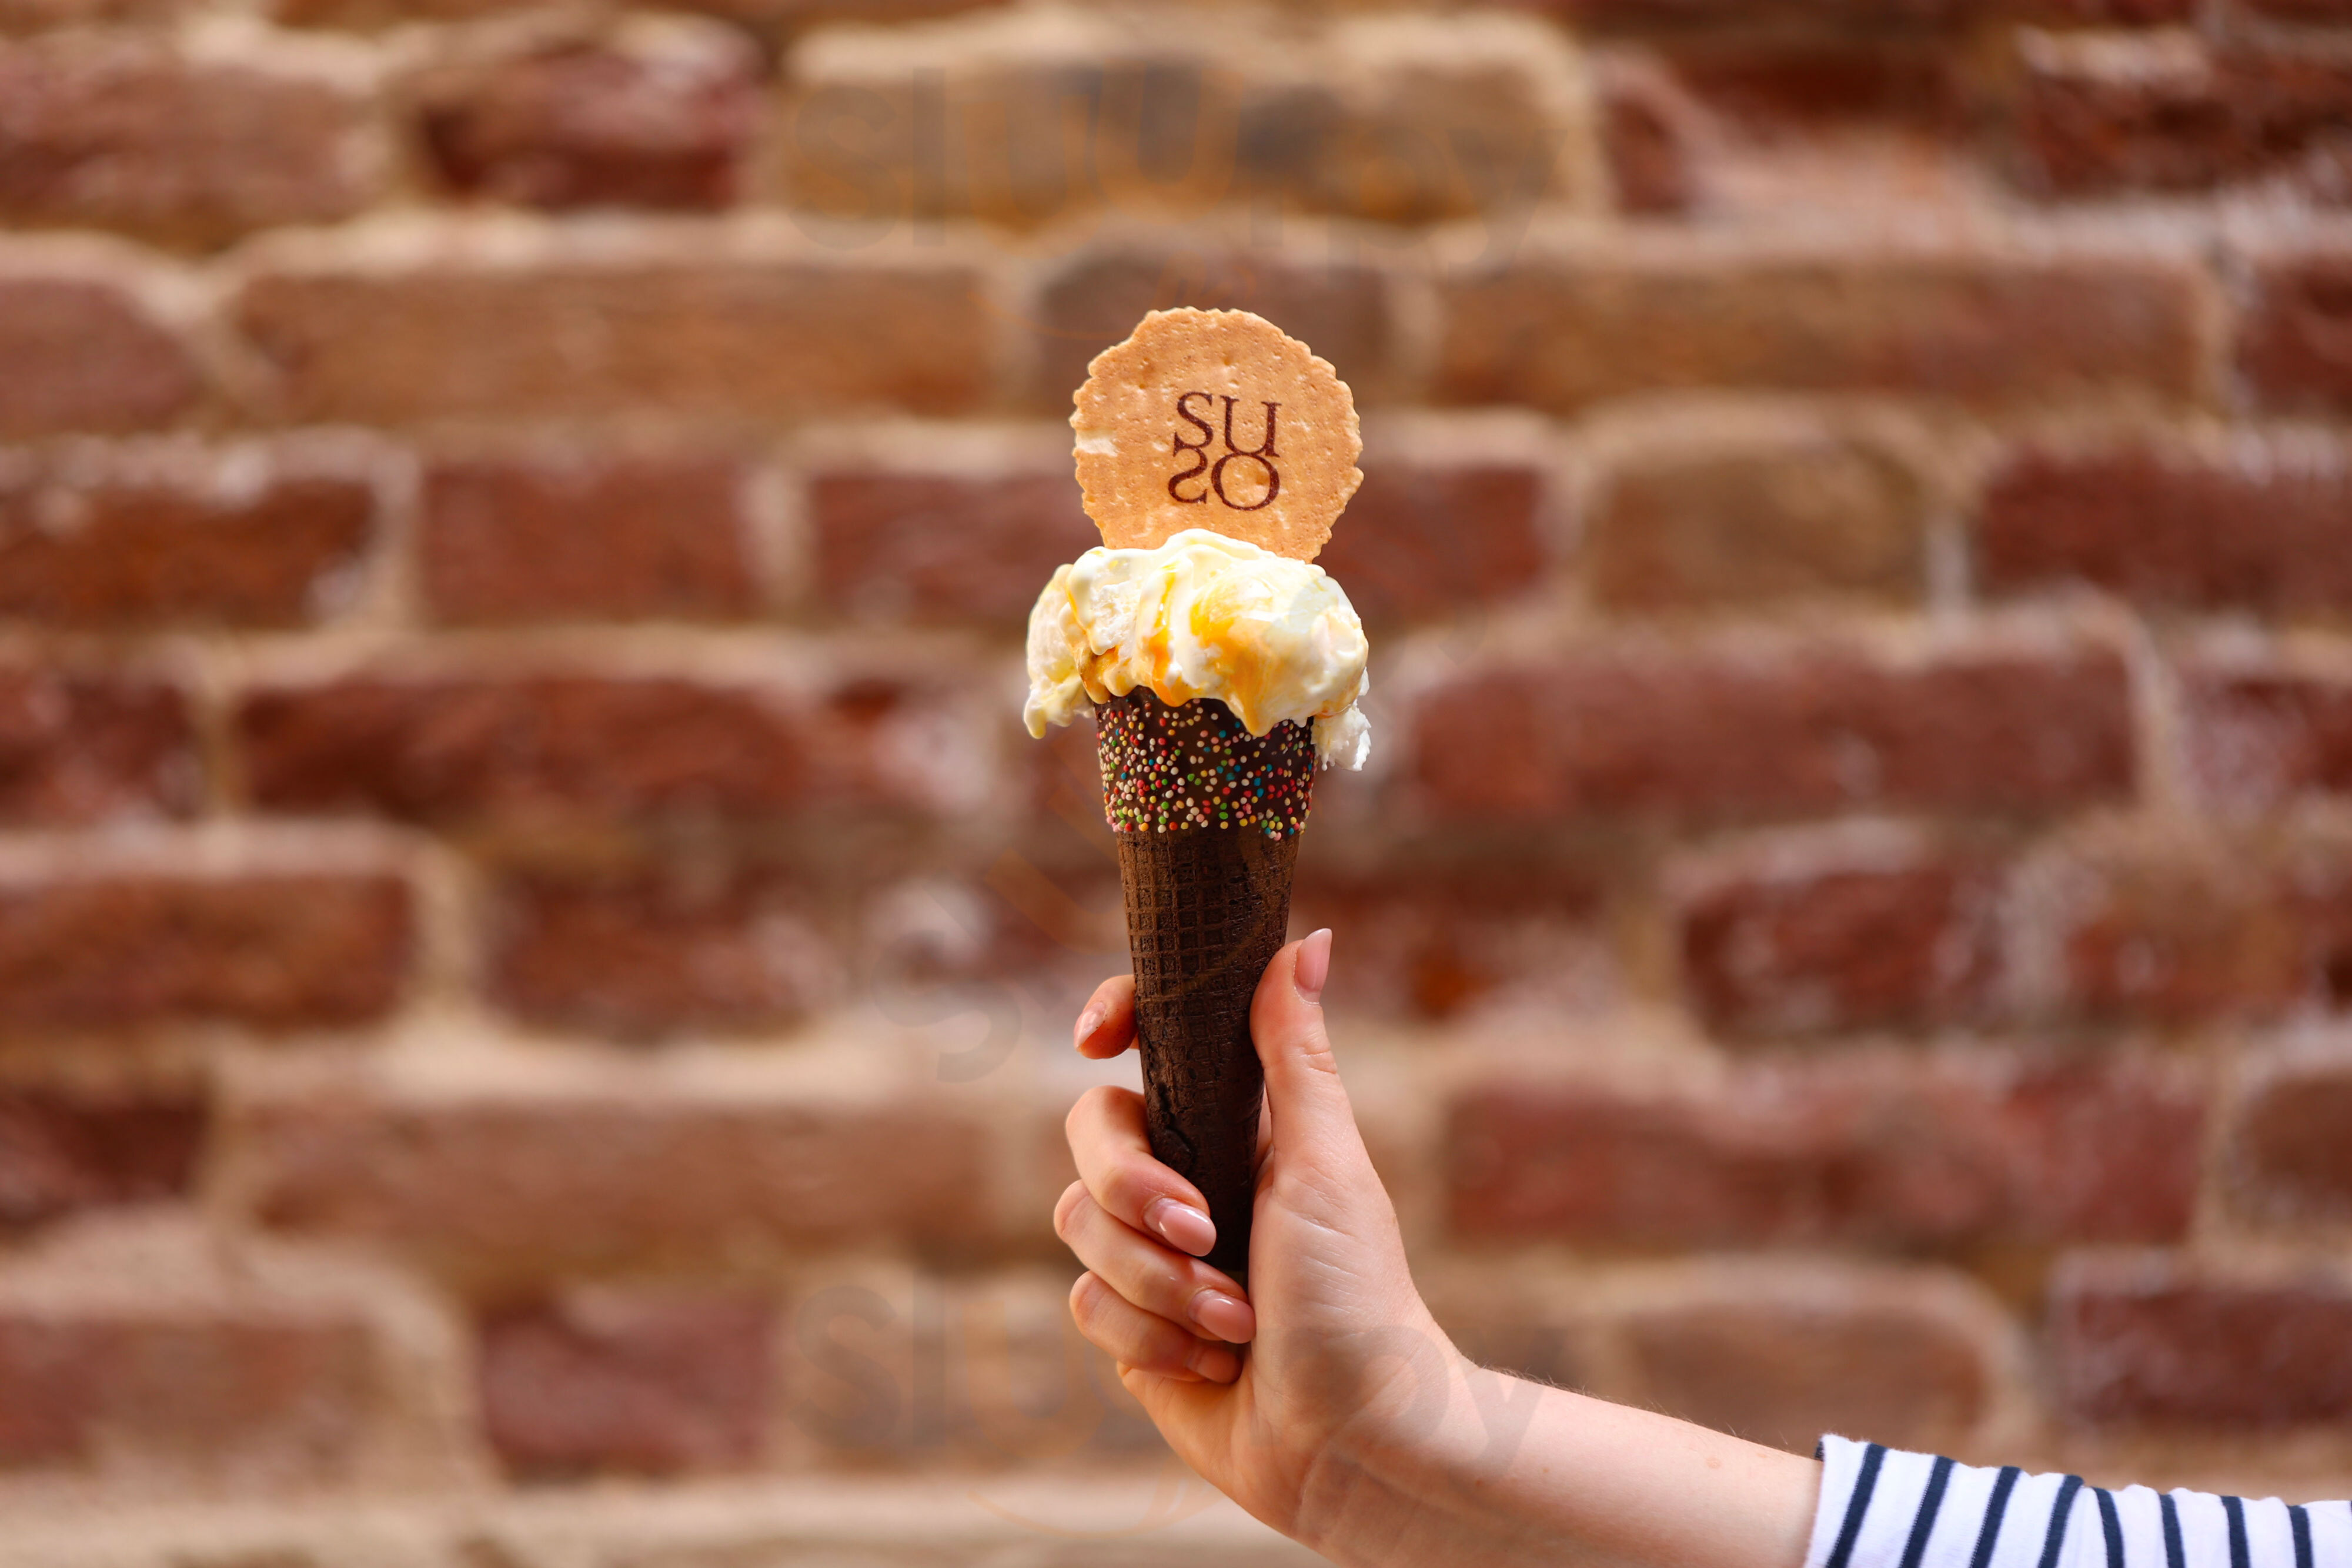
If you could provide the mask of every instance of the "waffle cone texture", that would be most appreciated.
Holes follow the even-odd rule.
[[[1098,747],[1121,872],[1136,989],[1139,1043],[1144,1069],[1147,1129],[1154,1155],[1194,1183],[1208,1201],[1218,1239],[1207,1260],[1245,1282],[1263,1076],[1248,1023],[1260,976],[1286,936],[1293,872],[1316,762],[1311,737],[1302,727],[1280,725],[1265,737],[1251,737],[1223,703],[1202,698],[1172,708],[1141,688],[1098,709]],[[1202,789],[1223,787],[1224,810],[1204,809]],[[1246,793],[1253,810],[1234,807],[1235,795]],[[1268,800],[1281,802],[1276,811],[1255,810]]]

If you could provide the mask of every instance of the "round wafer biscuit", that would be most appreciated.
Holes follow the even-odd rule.
[[[1129,339],[1097,356],[1075,397],[1076,466],[1086,508],[1109,546],[1153,548],[1184,528],[1205,528],[1293,559],[1311,561],[1360,484],[1360,434],[1351,393],[1328,362],[1249,311],[1181,308],[1150,312]]]

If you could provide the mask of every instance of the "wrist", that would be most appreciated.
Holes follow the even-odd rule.
[[[1306,1469],[1295,1536],[1336,1563],[1360,1565],[1465,1560],[1477,1555],[1472,1538],[1483,1523],[1474,1500],[1487,1479],[1507,1470],[1536,1402],[1551,1391],[1472,1364],[1431,1322],[1423,1332],[1400,1334],[1380,1357],[1384,1376],[1375,1396],[1357,1403],[1358,1416],[1330,1434]]]
[[[1790,1568],[1803,1561],[1820,1481],[1818,1463],[1660,1416],[1494,1373],[1457,1356],[1444,1418],[1423,1428],[1393,1427],[1359,1459],[1365,1494],[1385,1505],[1345,1524],[1321,1551],[1345,1564],[1517,1564],[1570,1561],[1627,1568]]]

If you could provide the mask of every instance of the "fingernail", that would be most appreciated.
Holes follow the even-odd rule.
[[[1192,1318],[1205,1332],[1231,1343],[1246,1343],[1254,1337],[1255,1314],[1249,1304],[1234,1296],[1213,1290],[1204,1290],[1194,1296],[1191,1308]]]
[[[1241,1364],[1238,1356],[1232,1351],[1223,1346],[1211,1344],[1197,1344],[1189,1360],[1189,1368],[1206,1380],[1219,1384],[1230,1384],[1238,1376]]]
[[[1295,985],[1301,997],[1309,1001],[1318,1001],[1328,978],[1332,934],[1328,928],[1321,928],[1313,933],[1302,942],[1294,967]]]
[[[1214,1245],[1216,1231],[1211,1217],[1198,1209],[1171,1198],[1159,1197],[1147,1206],[1144,1218],[1167,1242],[1189,1255],[1202,1256]]]
[[[1077,1019],[1075,1028],[1075,1040],[1081,1043],[1089,1039],[1104,1021],[1105,1010],[1098,1005],[1089,1005]]]

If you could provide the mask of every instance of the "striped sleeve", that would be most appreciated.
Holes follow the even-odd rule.
[[[2141,1486],[2113,1490],[2086,1485],[2082,1478],[1957,1465],[1951,1460],[1828,1436],[1822,1441],[1823,1479],[1805,1568],[2352,1568],[2352,1505],[2339,1501],[2289,1505],[2276,1499],[2252,1500],[2177,1490],[2161,1494]]]

